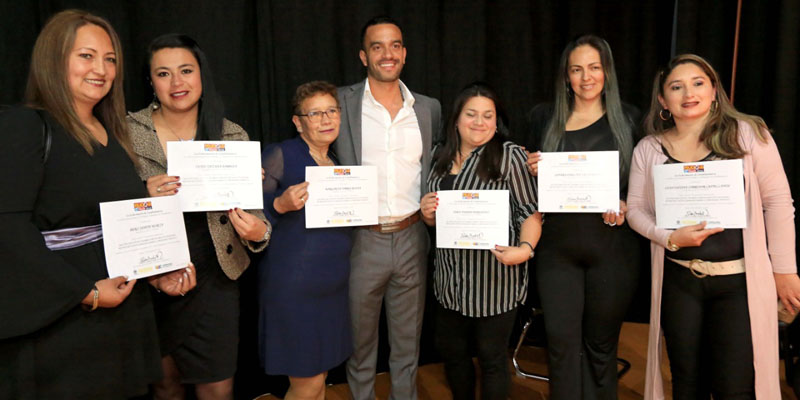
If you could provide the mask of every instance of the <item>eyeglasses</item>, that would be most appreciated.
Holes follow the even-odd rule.
[[[312,122],[321,122],[323,115],[327,116],[330,119],[338,119],[340,116],[340,107],[333,107],[323,111],[312,111],[306,114],[295,114],[298,116],[303,116],[308,118]]]

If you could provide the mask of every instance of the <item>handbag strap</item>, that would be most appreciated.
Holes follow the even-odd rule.
[[[49,155],[52,142],[52,135],[50,125],[47,120],[44,114],[43,110],[36,109],[36,111],[43,123],[42,128],[42,137],[43,149],[42,164],[46,164]]]

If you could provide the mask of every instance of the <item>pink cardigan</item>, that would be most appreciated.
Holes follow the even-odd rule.
[[[777,318],[777,296],[773,273],[796,273],[795,250],[794,210],[789,186],[776,145],[769,133],[764,132],[768,139],[767,144],[757,139],[751,125],[739,121],[739,142],[747,152],[743,159],[747,216],[747,227],[743,232],[747,292],[753,344],[756,398],[761,399],[780,399],[779,374],[779,352]],[[645,391],[645,399],[664,400],[661,371],[662,339],[660,320],[664,254],[667,238],[672,231],[656,228],[652,166],[666,162],[659,137],[648,136],[637,145],[634,151],[629,183],[627,220],[633,229],[651,240],[652,284],[650,322]]]

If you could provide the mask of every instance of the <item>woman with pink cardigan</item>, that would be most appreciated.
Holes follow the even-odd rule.
[[[645,120],[646,137],[635,147],[630,175],[628,199],[628,220],[632,228],[651,240],[652,288],[649,343],[645,399],[664,399],[661,374],[662,334],[666,342],[675,399],[752,399],[780,399],[777,321],[777,298],[790,310],[800,309],[800,279],[796,272],[794,214],[790,190],[775,143],[761,118],[736,111],[719,83],[719,76],[706,60],[696,55],[678,55],[657,75],[654,84],[650,111]],[[670,163],[715,161],[725,159],[743,159],[747,229],[707,228],[705,223],[669,230],[656,228],[653,166]]]

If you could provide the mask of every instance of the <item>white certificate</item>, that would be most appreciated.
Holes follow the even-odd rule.
[[[178,199],[173,196],[165,196],[100,203],[100,207],[105,255],[109,277],[126,276],[130,279],[138,279],[183,268],[188,265],[190,258],[183,216]]]
[[[664,229],[676,229],[684,226],[697,224],[706,221],[708,228],[720,227],[727,228],[746,228],[746,220],[743,169],[742,159],[656,165],[653,169],[657,227]]]
[[[306,181],[309,182],[308,189],[308,197],[305,207],[306,228],[318,228],[352,226],[373,225],[378,223],[378,204],[377,171],[375,166],[319,166],[317,167],[306,167]]]
[[[478,190],[470,191],[452,190],[436,192],[439,202],[436,211],[436,248],[491,249],[496,245],[507,246],[509,241],[509,190]]]
[[[242,141],[189,141],[181,142],[169,141],[167,145],[168,165],[167,175],[179,176],[181,184],[177,195],[183,211],[221,211],[233,208],[252,209],[263,209],[263,198],[261,172],[260,143],[256,142]]]
[[[541,159],[538,164],[538,207],[541,212],[576,213],[603,213],[608,210],[619,211],[619,158],[618,151],[592,151],[590,152],[547,152],[541,153]]]

